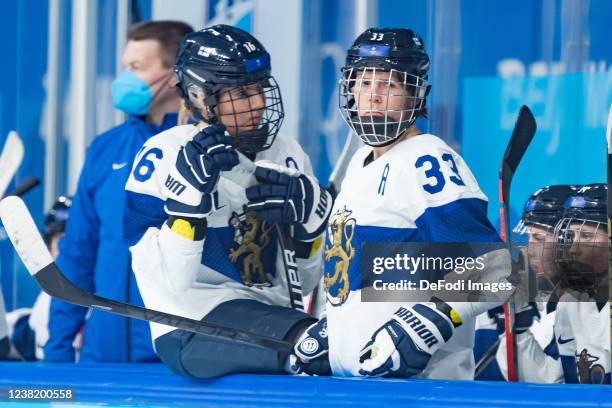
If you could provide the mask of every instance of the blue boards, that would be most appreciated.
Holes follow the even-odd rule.
[[[88,365],[29,363],[14,362],[10,363],[0,363],[0,389],[5,397],[7,388],[73,388],[76,395],[74,402],[79,404],[104,403],[114,406],[163,406],[174,405],[191,406],[306,407],[339,407],[346,406],[431,408],[450,407],[545,407],[550,408],[566,406],[581,407],[612,407],[612,396],[609,386],[577,385],[541,385],[492,382],[377,379],[309,377],[303,376],[237,375],[212,380],[195,382],[174,375],[161,364],[108,364]]]

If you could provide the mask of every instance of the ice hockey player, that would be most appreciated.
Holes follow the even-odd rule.
[[[196,124],[177,126],[148,140],[138,155],[126,187],[125,238],[131,246],[133,266],[145,305],[150,308],[293,342],[315,319],[291,306],[274,223],[291,224],[304,293],[310,292],[320,279],[322,267],[322,237],[332,203],[331,198],[313,176],[309,159],[294,140],[277,134],[284,115],[280,91],[271,73],[270,56],[257,39],[240,29],[224,25],[217,25],[183,37],[174,69],[178,91]],[[234,373],[282,373],[290,366],[288,356],[269,350],[218,340],[152,323],[151,329],[157,354],[174,372],[193,378],[207,378]],[[223,175],[239,163],[238,151],[258,163],[256,174],[258,185],[246,189]]]
[[[555,259],[555,238],[554,229],[563,216],[565,203],[569,197],[576,194],[581,186],[575,185],[550,185],[536,190],[525,203],[521,219],[513,231],[517,236],[514,242],[519,242],[520,236],[527,235],[527,246],[523,251],[530,270],[528,275],[536,279],[524,279],[533,285],[531,292],[535,295],[533,299],[525,298],[518,308],[515,319],[517,338],[517,346],[522,358],[530,359],[538,363],[529,365],[529,369],[518,369],[518,382],[542,382],[546,372],[547,382],[562,382],[561,368],[557,361],[558,351],[553,330],[555,315],[556,301],[562,292],[559,282],[558,268]],[[477,325],[475,353],[478,358],[492,347],[499,336],[505,346],[505,328],[504,308],[499,306],[478,317]],[[476,379],[505,381],[507,377],[506,349],[503,345],[497,351],[496,357],[482,372]],[[530,335],[522,335],[525,330],[530,330]],[[537,353],[532,351],[532,347],[539,347]],[[554,358],[548,360],[545,355]],[[532,337],[537,343],[531,342]]]
[[[436,301],[417,303],[361,303],[360,260],[362,244],[369,242],[486,242],[500,244],[500,238],[487,218],[487,200],[463,159],[440,138],[420,131],[414,122],[417,118],[426,116],[426,99],[430,86],[428,82],[429,59],[420,37],[408,29],[373,29],[363,32],[349,49],[339,86],[340,110],[345,121],[367,146],[357,151],[352,158],[328,223],[324,279],[327,290],[326,320],[329,352],[321,348],[314,359],[298,355],[309,373],[308,363],[328,357],[334,375],[474,379],[474,361],[472,352],[475,316],[492,307],[490,303],[467,303]],[[498,250],[490,255],[506,268],[497,268],[498,275],[490,280],[504,282],[509,272],[509,258],[506,251]],[[323,329],[326,321],[321,321],[307,332],[311,337],[303,337],[297,346],[316,337],[317,328]]]
[[[610,350],[609,309],[607,298],[608,247],[606,210],[607,188],[606,184],[590,184],[580,188],[566,200],[562,217],[555,226],[553,254],[556,268],[555,280],[556,288],[547,304],[547,313],[555,311],[554,328],[554,339],[558,354],[545,352],[537,341],[532,330],[525,330],[517,334],[518,364],[527,381],[549,383],[553,382],[610,384]],[[505,354],[505,346],[503,340],[500,345],[500,352]],[[525,329],[529,328],[529,324],[525,324]]]

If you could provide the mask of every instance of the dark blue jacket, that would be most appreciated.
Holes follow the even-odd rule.
[[[88,150],[70,211],[65,235],[60,242],[60,255],[57,260],[57,264],[65,274],[76,286],[104,297],[137,305],[143,305],[131,267],[130,253],[122,238],[122,224],[125,192],[124,187],[129,175],[134,157],[147,139],[160,132],[176,125],[177,114],[168,114],[161,126],[147,124],[142,117],[130,116],[127,121],[95,138]],[[123,317],[93,309],[86,317],[87,309],[53,299],[51,306],[49,328],[49,339],[44,348],[45,361],[62,362],[74,362],[73,339],[84,322],[83,344],[80,357],[80,362],[134,362],[157,361],[152,345],[148,323]]]

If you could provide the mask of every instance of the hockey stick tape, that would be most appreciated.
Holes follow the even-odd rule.
[[[0,218],[11,241],[22,261],[31,275],[35,275],[39,271],[53,262],[53,259],[46,246],[34,222],[30,213],[22,199],[16,196],[9,196],[0,201]]]

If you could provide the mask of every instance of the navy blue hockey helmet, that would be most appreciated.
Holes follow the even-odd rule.
[[[604,183],[594,183],[582,187],[573,195],[567,198],[564,204],[564,210],[563,217],[576,219],[594,223],[607,223],[607,185]]]
[[[367,144],[373,146],[384,146],[394,142],[420,116],[426,116],[425,100],[431,86],[427,82],[430,62],[421,38],[413,30],[401,28],[371,28],[360,34],[348,51],[345,64],[341,71],[339,98],[339,107],[344,119],[356,134]],[[387,101],[386,106],[370,106],[366,111],[363,106],[358,106],[357,94],[372,98],[378,97]],[[401,108],[389,107],[388,98],[394,95],[404,97],[404,104]],[[394,94],[396,86],[404,90],[402,95]],[[378,94],[377,90],[382,85],[382,94]]]
[[[228,132],[236,138],[236,147],[245,154],[253,154],[270,147],[278,132],[284,116],[282,100],[279,87],[271,74],[270,56],[261,43],[250,34],[238,28],[226,25],[217,25],[185,35],[182,39],[174,67],[177,91],[196,119],[212,123],[221,121],[218,109],[220,91],[224,89],[239,88],[256,84],[256,94],[261,96],[265,101],[265,107],[250,107],[248,110],[234,113],[234,125],[228,124],[232,120],[222,121]],[[250,114],[253,121],[257,123],[257,128],[239,133],[235,114]],[[251,89],[247,95],[243,94],[229,102],[233,103],[242,98],[251,98],[256,95]]]
[[[582,187],[573,195],[566,199],[563,215],[555,228],[555,236],[556,260],[563,280],[567,287],[580,291],[594,293],[600,292],[603,276],[608,274],[608,259],[610,255],[607,228],[607,185],[603,183],[594,183]]]
[[[66,222],[68,218],[68,213],[72,203],[70,198],[65,196],[60,196],[49,211],[45,214],[43,236],[46,244],[49,245],[52,239],[56,234],[63,233],[65,229]]]
[[[562,216],[567,199],[578,191],[581,186],[571,185],[550,185],[536,190],[525,203],[521,219],[515,228],[513,232],[521,234],[525,233],[529,225],[537,225],[541,227],[553,229]]]

